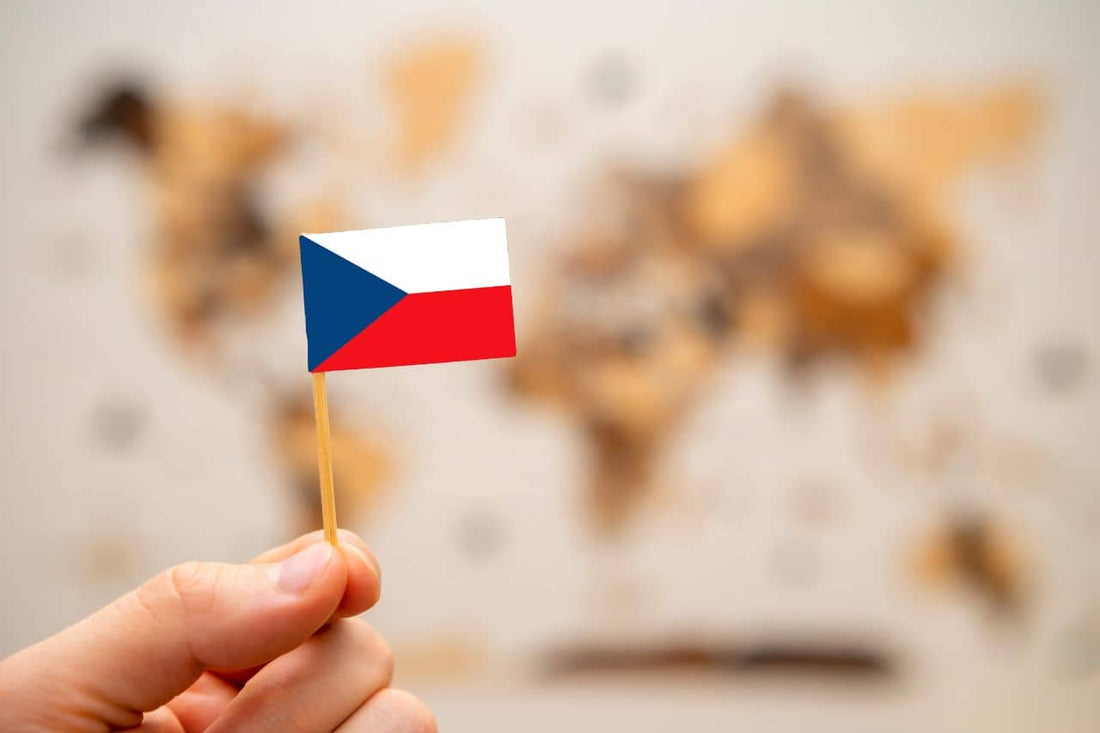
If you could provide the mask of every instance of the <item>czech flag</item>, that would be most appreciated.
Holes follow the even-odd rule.
[[[503,218],[354,231],[300,235],[300,248],[304,293],[309,371],[315,372],[508,357],[516,355],[512,298]]]

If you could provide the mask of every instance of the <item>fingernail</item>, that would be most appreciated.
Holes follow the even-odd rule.
[[[323,541],[312,545],[281,562],[270,566],[267,572],[281,591],[293,594],[303,594],[322,573],[332,559],[333,547],[327,542]]]
[[[371,552],[364,551],[357,545],[351,541],[353,534],[347,530],[343,529],[339,529],[338,534],[340,538],[340,547],[344,549],[350,550],[363,559],[366,565],[373,570],[379,581],[381,581],[381,570],[378,562]]]
[[[381,582],[381,573],[377,561],[358,547],[349,543],[345,543],[341,546],[347,550],[350,551],[362,559],[365,565],[372,570],[379,583]]]

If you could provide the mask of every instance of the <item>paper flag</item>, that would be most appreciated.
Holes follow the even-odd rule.
[[[489,219],[365,230],[301,235],[300,243],[308,348],[308,369],[314,372],[507,357],[516,354],[512,300],[504,219]]]

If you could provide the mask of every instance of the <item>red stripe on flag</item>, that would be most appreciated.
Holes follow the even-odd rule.
[[[319,365],[314,371],[328,371],[510,357],[516,354],[511,285],[485,288],[409,294]]]

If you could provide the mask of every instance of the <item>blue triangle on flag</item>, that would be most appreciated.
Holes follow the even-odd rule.
[[[309,367],[311,371],[403,298],[407,293],[316,243],[305,236],[300,236],[300,248],[304,295]]]

